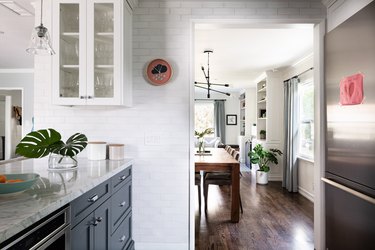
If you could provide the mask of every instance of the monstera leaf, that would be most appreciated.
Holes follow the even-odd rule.
[[[16,147],[16,154],[18,154],[30,158],[42,158],[50,153],[50,148],[49,150],[49,146],[60,141],[61,137],[60,133],[53,129],[43,129],[37,131],[31,132],[24,137]]]
[[[73,135],[65,142],[59,141],[55,143],[50,146],[50,151],[61,155],[73,157],[83,150],[87,145],[87,138],[84,134],[78,133],[77,133]]]
[[[73,135],[64,143],[61,139],[60,133],[53,129],[44,129],[36,131],[30,133],[25,136],[16,147],[16,154],[18,154],[30,158],[40,158],[45,156],[51,153],[59,154],[65,156],[73,157],[83,150],[87,145],[87,138],[84,134],[78,133]]]

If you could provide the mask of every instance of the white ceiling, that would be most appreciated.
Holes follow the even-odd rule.
[[[231,91],[238,91],[246,87],[255,86],[255,80],[259,77],[261,73],[267,70],[278,69],[289,66],[306,56],[312,53],[313,43],[313,25],[264,25],[256,27],[250,27],[247,25],[219,25],[215,24],[211,25],[204,24],[196,26],[195,35],[195,81],[206,82],[200,66],[204,66],[207,72],[207,53],[202,52],[207,49],[212,49],[214,53],[210,53],[210,83],[230,83],[230,89],[222,88],[215,88],[226,92]]]
[[[34,59],[33,55],[28,54],[25,50],[29,44],[31,36],[32,30],[35,25],[34,16],[20,16],[16,14],[8,9],[0,5],[0,31],[5,32],[2,34],[0,34],[0,69],[19,68],[34,68]],[[31,4],[31,2],[36,0],[15,0],[16,3],[23,7],[34,15],[34,9]]]

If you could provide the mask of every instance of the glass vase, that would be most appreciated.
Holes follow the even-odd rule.
[[[58,154],[51,153],[49,156],[48,164],[48,168],[51,170],[69,170],[77,168],[77,161],[75,155],[74,157],[66,156]]]
[[[203,137],[201,138],[199,138],[198,147],[198,152],[200,153],[204,153],[205,151],[205,141]]]

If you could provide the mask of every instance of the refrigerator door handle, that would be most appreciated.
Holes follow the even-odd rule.
[[[369,202],[374,205],[375,205],[375,198],[373,198],[369,196],[352,189],[345,186],[329,179],[322,177],[321,180],[326,183],[337,188],[353,195],[361,199]]]

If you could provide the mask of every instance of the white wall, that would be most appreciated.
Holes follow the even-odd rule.
[[[150,249],[176,250],[189,248],[194,250],[194,221],[189,214],[189,183],[194,187],[193,180],[188,178],[192,174],[193,162],[189,161],[190,155],[190,141],[193,137],[189,116],[192,105],[193,72],[191,71],[192,20],[247,20],[254,23],[261,22],[276,22],[289,19],[293,23],[305,21],[316,22],[325,17],[325,9],[319,0],[306,0],[297,2],[293,0],[277,1],[175,1],[141,0],[133,15],[133,92],[134,108],[94,107],[70,107],[52,106],[51,101],[51,63],[51,57],[37,57],[35,67],[35,93],[39,93],[34,103],[36,129],[52,127],[62,132],[64,138],[78,131],[85,133],[90,140],[125,143],[126,156],[135,158],[133,185],[133,230],[137,250]],[[165,86],[151,86],[143,77],[144,66],[148,61],[160,57],[169,60],[174,68],[173,80]],[[144,145],[144,134],[161,136],[161,145],[153,146]],[[44,21],[45,27],[51,27],[51,19],[49,11],[45,11]],[[44,2],[45,10],[50,10],[50,0]]]
[[[314,162],[310,161],[300,158],[298,158],[298,192],[305,197],[311,201],[314,202]]]

